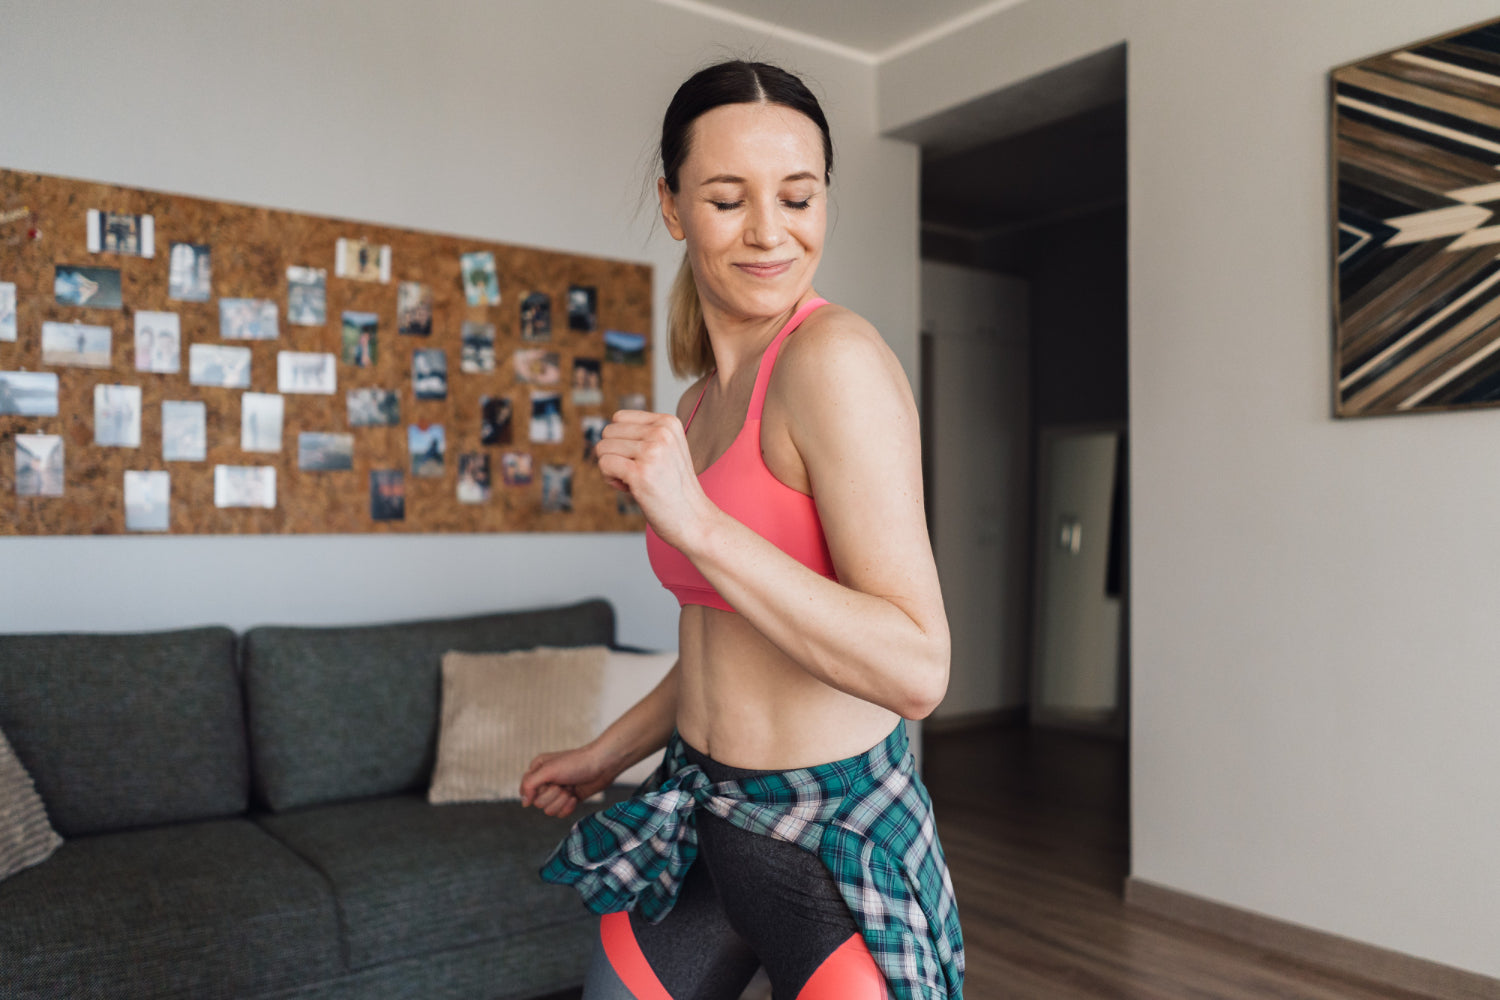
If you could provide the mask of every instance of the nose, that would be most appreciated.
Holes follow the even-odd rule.
[[[757,200],[750,206],[745,233],[746,242],[753,246],[763,249],[774,249],[786,240],[786,229],[779,204],[772,198],[770,201]]]

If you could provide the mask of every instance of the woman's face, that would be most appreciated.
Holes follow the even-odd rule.
[[[706,112],[693,123],[688,155],[679,172],[679,190],[674,196],[663,179],[658,182],[664,220],[674,238],[684,240],[705,309],[715,309],[739,318],[772,317],[789,310],[810,287],[822,251],[826,225],[825,163],[821,131],[808,117],[781,105],[732,103]]]

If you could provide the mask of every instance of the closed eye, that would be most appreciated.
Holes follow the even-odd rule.
[[[808,208],[810,203],[810,198],[799,201],[784,201],[783,204],[788,208],[796,210],[803,210]]]

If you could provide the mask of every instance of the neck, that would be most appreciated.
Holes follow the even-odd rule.
[[[815,291],[809,287],[790,308],[771,316],[747,316],[736,314],[707,302],[702,303],[705,326],[713,351],[715,363],[714,381],[727,388],[738,372],[747,369],[754,370],[764,352],[776,335],[806,303],[817,297]]]

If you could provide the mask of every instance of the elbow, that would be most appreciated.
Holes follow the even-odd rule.
[[[896,709],[903,717],[914,721],[924,719],[932,713],[944,699],[948,685],[951,656],[949,639],[945,629],[943,634],[935,638],[927,655],[920,658],[920,665],[910,673],[910,681],[902,695],[902,704]]]

